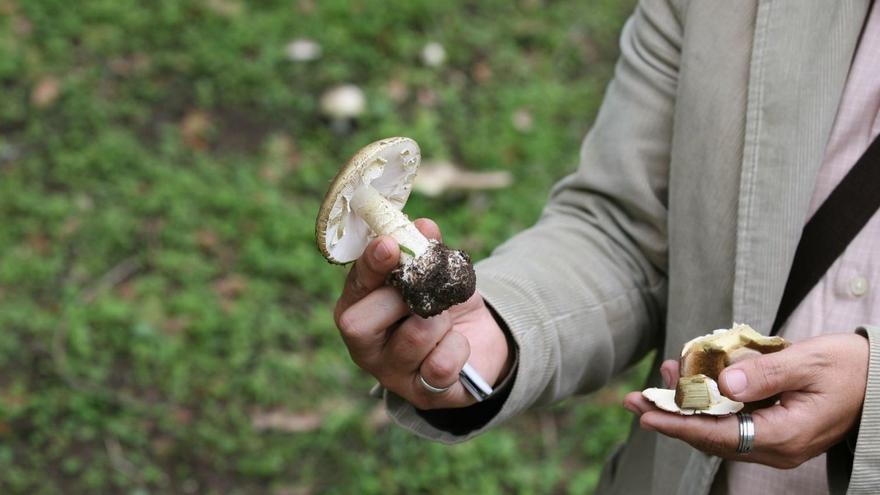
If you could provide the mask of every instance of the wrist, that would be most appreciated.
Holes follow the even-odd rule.
[[[495,321],[504,338],[504,352],[506,356],[504,363],[492,387],[499,388],[505,386],[515,370],[518,360],[519,349],[508,326],[494,308],[486,302],[485,304],[489,313]]]

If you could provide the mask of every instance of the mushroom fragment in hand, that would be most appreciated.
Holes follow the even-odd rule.
[[[705,408],[687,408],[679,407],[675,399],[676,391],[671,389],[649,388],[642,392],[643,397],[655,404],[660,409],[669,412],[677,413],[681,415],[692,415],[697,414],[706,415],[721,416],[735,413],[742,410],[744,403],[731,400],[719,394],[717,403]],[[714,384],[717,390],[717,384],[712,380],[707,378],[708,382]]]
[[[693,339],[683,346],[680,362],[680,376],[676,390],[649,388],[642,393],[645,398],[652,402],[660,409],[684,415],[699,414],[722,415],[735,413],[743,409],[745,404],[731,400],[721,395],[718,389],[717,380],[722,370],[729,365],[754,356],[779,351],[790,345],[785,339],[775,336],[771,337],[763,336],[747,325],[734,324],[733,328],[716,330],[710,334]]]
[[[409,196],[420,160],[420,149],[414,140],[403,137],[395,137],[374,142],[358,151],[340,171],[333,181],[321,206],[316,225],[317,246],[329,262],[343,264],[356,260],[361,255],[371,239],[379,235],[388,235],[396,240],[401,249],[400,266],[389,275],[389,282],[400,290],[411,311],[422,317],[434,316],[454,305],[466,301],[475,291],[476,277],[468,255],[462,251],[450,249],[438,241],[427,239],[401,211]]]
[[[782,350],[788,346],[789,342],[778,336],[764,336],[745,324],[734,324],[733,328],[716,330],[712,333],[692,340],[684,344],[680,360],[680,376],[687,376],[702,374],[716,380],[724,368],[739,361],[762,354],[766,354]]]

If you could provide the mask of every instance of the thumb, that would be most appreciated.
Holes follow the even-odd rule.
[[[799,346],[793,346],[778,352],[759,356],[736,363],[724,369],[719,377],[719,386],[723,395],[741,402],[751,402],[768,398],[786,391],[800,390],[809,386],[815,374],[811,366],[804,364],[801,359],[803,352]]]

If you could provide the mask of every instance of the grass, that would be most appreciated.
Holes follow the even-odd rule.
[[[346,270],[325,263],[314,247],[313,219],[328,181],[355,149],[386,135],[415,137],[427,158],[446,159],[477,170],[510,170],[516,181],[506,191],[412,198],[408,213],[437,219],[448,242],[482,258],[504,239],[535,221],[552,183],[575,167],[579,142],[593,119],[617,54],[616,36],[634,2],[609,0],[356,1],[130,0],[0,0],[0,351],[0,493],[275,493],[587,493],[595,485],[602,460],[624,437],[630,420],[618,400],[644,373],[644,364],[625,381],[600,393],[529,414],[474,441],[452,447],[421,441],[388,424],[378,404],[365,395],[373,382],[350,362],[330,316]],[[352,132],[340,137],[320,116],[316,103],[324,88],[350,81],[365,89],[369,106]],[[320,42],[324,55],[313,62],[292,62],[285,57],[284,45],[300,36]],[[429,40],[441,43],[447,51],[446,64],[433,68],[420,63],[419,52]],[[513,125],[514,115],[531,117],[532,125]]]

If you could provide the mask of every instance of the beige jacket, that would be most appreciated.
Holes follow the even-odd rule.
[[[556,185],[539,223],[504,244],[478,266],[478,289],[509,326],[519,349],[519,364],[512,390],[500,410],[486,425],[464,436],[434,428],[397,396],[385,394],[389,410],[397,423],[422,436],[446,442],[463,441],[531,407],[601,388],[614,376],[655,348],[659,358],[675,356],[685,341],[738,320],[767,331],[772,324],[804,222],[815,179],[870,0],[643,0],[621,34],[621,57],[594,126],[583,143],[579,170]],[[707,494],[720,461],[677,441],[633,427],[627,443],[608,461],[598,492],[620,494]],[[872,348],[868,387],[848,493],[880,493],[880,327],[865,324]],[[656,371],[648,383],[659,383]]]

